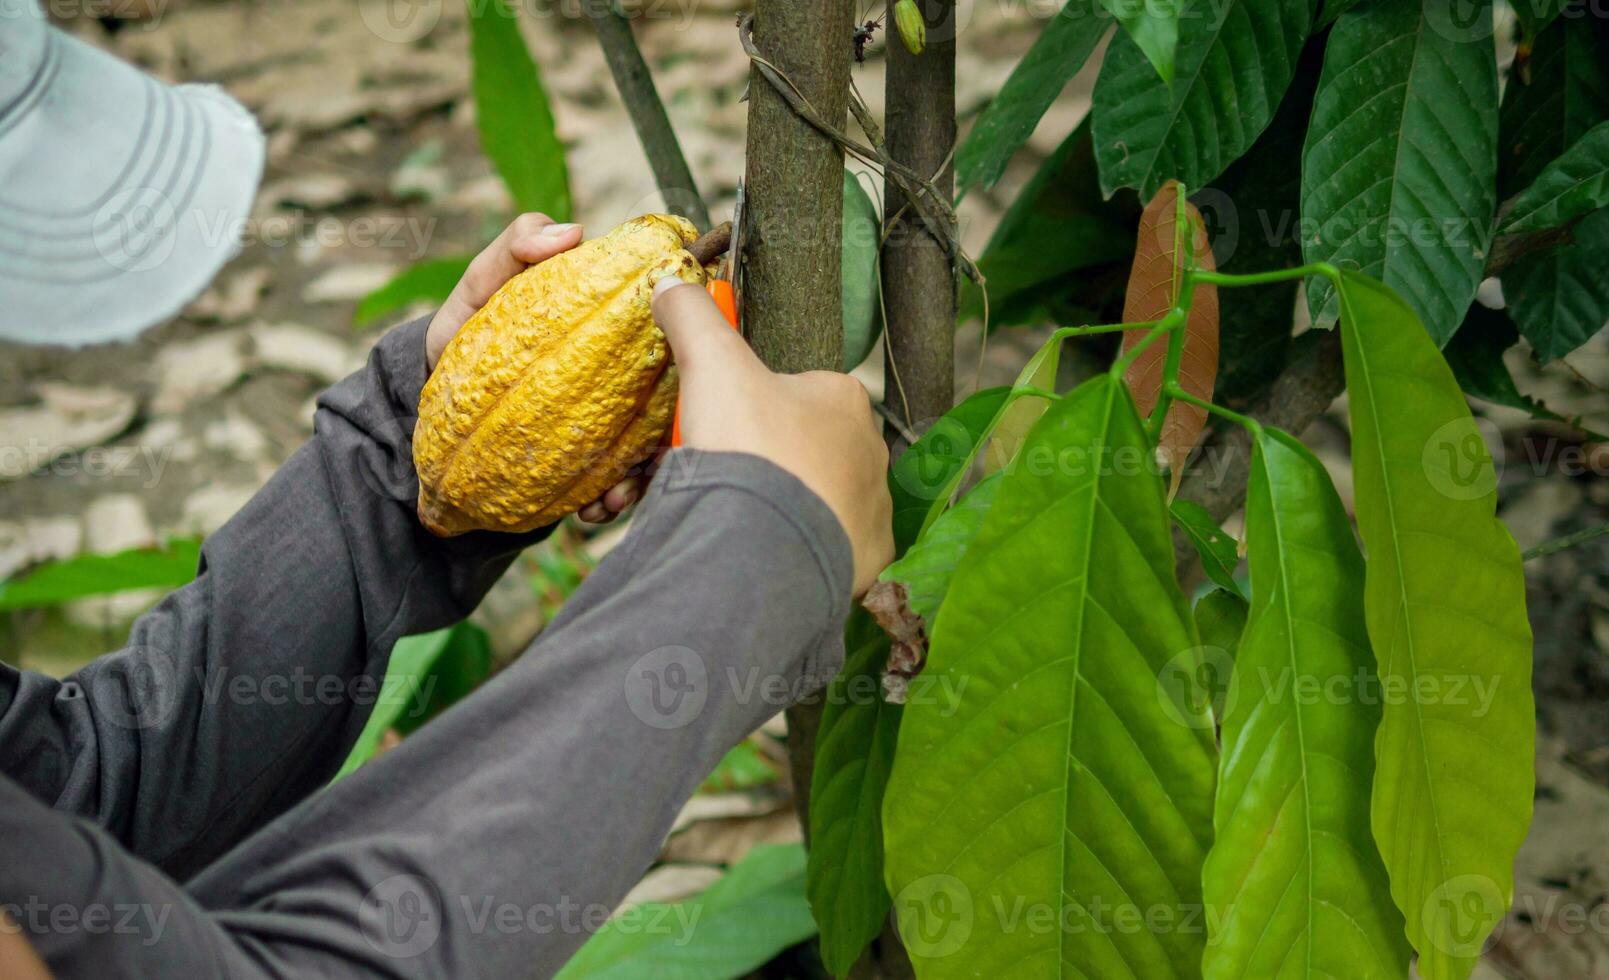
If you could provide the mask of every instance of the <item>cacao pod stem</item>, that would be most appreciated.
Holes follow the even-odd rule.
[[[706,266],[729,249],[733,230],[731,221],[722,223],[700,237],[687,248],[701,266]]]

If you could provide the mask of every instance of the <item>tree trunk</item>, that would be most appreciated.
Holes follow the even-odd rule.
[[[920,431],[952,406],[954,375],[954,326],[956,318],[956,279],[947,253],[891,180],[885,183],[885,218],[888,236],[881,255],[886,320],[885,343],[885,405],[910,428]],[[886,149],[891,157],[932,180],[943,196],[952,196],[953,170],[951,152],[956,140],[955,99],[955,0],[917,0],[927,26],[927,45],[919,55],[911,55],[890,21],[887,38],[888,61],[885,94]]]
[[[880,257],[885,313],[885,406],[910,429],[920,431],[953,405],[956,278],[946,251],[890,180],[884,192],[887,238]],[[930,178],[945,198],[953,195],[951,152],[956,140],[955,99],[955,0],[917,0],[927,26],[927,43],[920,55],[911,55],[889,19],[887,39],[888,64],[885,88],[886,151],[895,160]],[[851,980],[889,980],[913,977],[914,971],[891,921],[884,928],[852,968]],[[899,435],[889,426],[889,441],[896,441]]]
[[[785,373],[842,367],[841,293],[842,149],[794,112],[756,69],[751,72],[747,146],[744,289],[745,323],[752,346],[768,366]],[[756,0],[753,39],[763,55],[789,78],[823,119],[841,128],[846,123],[853,0]]]
[[[711,227],[710,217],[681,149],[676,135],[636,41],[630,23],[618,10],[612,0],[585,0],[585,10],[593,25],[618,91],[626,107],[669,211],[688,218],[703,232]]]
[[[751,70],[743,254],[744,321],[749,341],[762,360],[775,371],[839,370],[842,362],[841,260],[843,150],[797,115],[757,70]],[[846,123],[853,0],[756,0],[753,40],[766,59],[782,72],[825,120],[841,128]],[[788,746],[796,809],[807,834],[810,783],[822,705],[818,702],[788,709]]]

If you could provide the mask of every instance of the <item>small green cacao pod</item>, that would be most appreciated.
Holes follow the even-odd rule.
[[[925,45],[926,35],[926,27],[924,18],[915,0],[897,0],[894,9],[894,20],[899,33],[907,49],[914,55],[920,54]]]

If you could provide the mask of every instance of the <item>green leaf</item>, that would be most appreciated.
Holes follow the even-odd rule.
[[[882,223],[878,210],[855,174],[845,169],[844,184],[842,247],[842,298],[844,370],[849,372],[867,358],[882,330],[883,322],[880,297],[879,261]]]
[[[1249,612],[1247,600],[1238,593],[1219,588],[1213,590],[1197,601],[1192,614],[1203,649],[1222,651],[1227,656],[1223,666],[1232,666]]]
[[[1188,188],[1204,187],[1247,150],[1271,120],[1291,77],[1311,24],[1312,0],[1190,0],[1181,18],[1176,74],[1171,87],[1158,79],[1133,39],[1120,33],[1109,46],[1093,95],[1093,134],[1102,190],[1108,197],[1122,186],[1136,188],[1142,200],[1150,200],[1168,179],[1178,179]]]
[[[1248,150],[1208,188],[1193,192],[1192,200],[1204,217],[1220,272],[1236,274],[1297,267],[1302,263],[1299,236],[1300,168],[1291,164],[1300,158],[1323,59],[1323,37],[1309,38],[1298,60],[1297,69],[1271,123]],[[1213,399],[1230,407],[1243,406],[1267,390],[1290,356],[1298,279],[1236,289],[1221,321],[1219,367]]]
[[[1406,297],[1439,345],[1445,344],[1460,324],[1482,278],[1496,203],[1494,188],[1497,123],[1497,80],[1492,33],[1449,29],[1446,0],[1366,3],[1343,14],[1332,30],[1303,157],[1304,256],[1310,262],[1329,262],[1377,277]],[[1332,325],[1336,315],[1333,289],[1327,279],[1316,277],[1308,281],[1308,302],[1316,324]],[[1478,0],[1474,8],[1490,20],[1490,0]]]
[[[1180,0],[1101,0],[1101,4],[1122,24],[1128,38],[1145,57],[1163,85],[1171,84],[1175,76],[1175,61],[1180,38]]]
[[[779,779],[778,772],[769,764],[761,750],[751,741],[745,740],[726,753],[716,767],[700,786],[701,791],[714,793],[739,791],[773,784]]]
[[[1090,270],[1108,263],[1121,263],[1114,290],[1119,307],[1129,259],[1133,253],[1138,210],[1133,201],[1102,201],[1087,116],[1047,159],[1009,206],[977,262],[987,281],[990,327],[1042,320],[1047,299],[1072,290],[1076,301],[1084,300],[1090,288]],[[964,318],[982,317],[983,307],[980,290],[968,281],[963,286],[961,311]]]
[[[1175,524],[1185,532],[1201,559],[1204,571],[1210,580],[1224,589],[1244,599],[1244,593],[1234,577],[1234,573],[1239,564],[1239,542],[1233,537],[1223,532],[1218,523],[1206,509],[1193,501],[1177,497],[1170,506],[1171,515]]]
[[[923,980],[957,977],[1197,977],[1204,936],[1183,917],[1200,914],[1200,866],[1209,842],[1214,753],[1210,713],[1198,697],[1175,703],[1158,686],[1171,670],[1193,678],[1197,650],[1190,612],[1177,585],[1163,489],[1134,402],[1120,382],[1101,374],[1057,401],[1031,432],[1023,452],[1056,465],[1015,467],[1005,475],[993,507],[956,573],[934,629],[924,680],[962,695],[954,702],[912,699],[905,710],[884,807],[889,885],[905,944]],[[1149,927],[1117,928],[1114,923],[1137,913],[1148,920]]]
[[[866,945],[881,931],[891,903],[884,881],[884,857],[881,814],[902,708],[881,697],[881,675],[889,650],[889,638],[863,609],[855,610],[846,629],[846,659],[843,671],[831,682],[816,739],[815,766],[811,780],[810,849],[807,884],[812,913],[821,932],[820,947],[823,962],[835,976],[845,976]]]
[[[85,554],[73,558],[46,563],[0,583],[0,611],[57,605],[89,597],[149,588],[173,589],[187,584],[195,578],[200,558],[200,539],[171,539],[159,548],[137,548],[106,555]]]
[[[1360,0],[1323,0],[1322,10],[1315,27],[1325,27],[1333,23],[1339,16],[1357,4]]]
[[[1514,9],[1526,36],[1534,38],[1552,22],[1573,0],[1511,0],[1510,6]]]
[[[974,393],[937,420],[922,436],[894,461],[889,478],[889,487],[893,502],[893,521],[896,552],[903,553],[916,539],[933,506],[948,495],[953,481],[969,461],[1007,400],[1009,388],[995,387]]]
[[[1505,311],[1489,309],[1478,302],[1472,305],[1463,325],[1442,352],[1460,387],[1466,394],[1492,403],[1525,411],[1534,418],[1562,422],[1580,429],[1595,441],[1609,441],[1609,437],[1581,429],[1578,419],[1568,419],[1552,411],[1540,402],[1520,392],[1504,360],[1505,353],[1519,342],[1518,330]]]
[[[341,779],[372,758],[386,732],[394,728],[404,733],[413,731],[444,708],[466,696],[491,673],[490,640],[483,629],[466,621],[450,627],[399,639],[395,642],[373,710],[335,780]]]
[[[564,154],[538,68],[520,35],[518,16],[503,0],[469,3],[473,94],[482,148],[508,186],[519,209],[544,213],[559,222],[570,220],[572,206]]]
[[[464,255],[424,261],[405,269],[387,283],[365,296],[360,302],[354,314],[354,323],[360,326],[415,303],[421,302],[440,303],[445,301],[464,274],[474,256]]]
[[[1499,197],[1507,199],[1531,185],[1546,167],[1595,126],[1609,119],[1609,24],[1590,16],[1574,16],[1557,19],[1535,38],[1526,72],[1511,72],[1503,96],[1500,116]]]
[[[1363,609],[1364,566],[1346,512],[1322,464],[1293,437],[1266,428],[1256,435],[1246,511],[1253,604],[1238,646],[1225,702],[1219,786],[1214,815],[1216,838],[1203,871],[1206,905],[1219,911],[1203,964],[1204,978],[1283,977],[1399,980],[1407,975],[1409,955],[1401,916],[1392,904],[1386,872],[1368,828],[1374,741],[1380,710]]]
[[[1500,229],[1504,233],[1533,232],[1555,227],[1609,204],[1609,121],[1595,126],[1546,167],[1533,183],[1517,196]]]
[[[1602,273],[1609,264],[1609,207],[1589,215],[1572,228],[1573,241],[1525,257],[1503,272],[1502,281],[1509,314],[1532,346],[1539,361],[1546,363],[1573,351],[1609,322],[1609,278]]]
[[[1031,135],[1042,116],[1070,80],[1079,72],[1108,28],[1108,21],[1095,10],[1095,0],[1069,0],[1045,28],[974,124],[956,154],[956,191],[962,192],[975,185],[991,188],[1003,173],[1010,158]]]
[[[1535,714],[1530,682],[1532,647],[1519,549],[1495,515],[1496,477],[1483,439],[1445,362],[1404,300],[1375,279],[1344,271],[1340,285],[1342,335],[1353,453],[1355,510],[1368,561],[1365,589],[1366,622],[1381,681],[1383,712],[1376,743],[1372,826],[1425,980],[1468,977],[1484,941],[1512,900],[1514,857],[1527,832],[1532,814]]]
[[[1502,196],[1509,197],[1532,185],[1548,166],[1595,127],[1609,120],[1609,23],[1590,16],[1559,17],[1536,37],[1527,73],[1515,73],[1509,79],[1501,107],[1499,188]],[[1525,257],[1500,275],[1509,314],[1544,362],[1568,353],[1609,320],[1609,286],[1599,274],[1609,254],[1609,220],[1590,215],[1571,229],[1575,242]]]
[[[902,582],[908,587],[908,607],[930,625],[934,623],[954,571],[993,503],[1000,484],[1001,474],[997,473],[982,480],[953,507],[938,518],[904,555],[881,573],[880,580]]]
[[[560,980],[705,980],[742,977],[769,961],[779,952],[810,937],[815,930],[805,898],[805,852],[800,845],[759,845],[700,896],[671,906],[648,902],[619,914],[591,937],[556,976]]]
[[[1050,405],[1048,400],[1036,394],[1014,393],[992,425],[988,444],[985,449],[982,467],[984,474],[992,474],[1005,468],[1015,459],[1030,430]],[[1016,386],[1028,386],[1044,392],[1053,392],[1059,369],[1061,341],[1050,341],[1043,345],[1029,360],[1020,373]]]

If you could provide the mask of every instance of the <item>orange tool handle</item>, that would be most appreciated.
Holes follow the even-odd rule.
[[[722,279],[711,279],[706,286],[708,290],[724,317],[734,330],[738,328],[735,292],[730,281]],[[673,448],[682,445],[682,438],[680,428],[680,407],[679,400],[674,420],[670,444]]]

